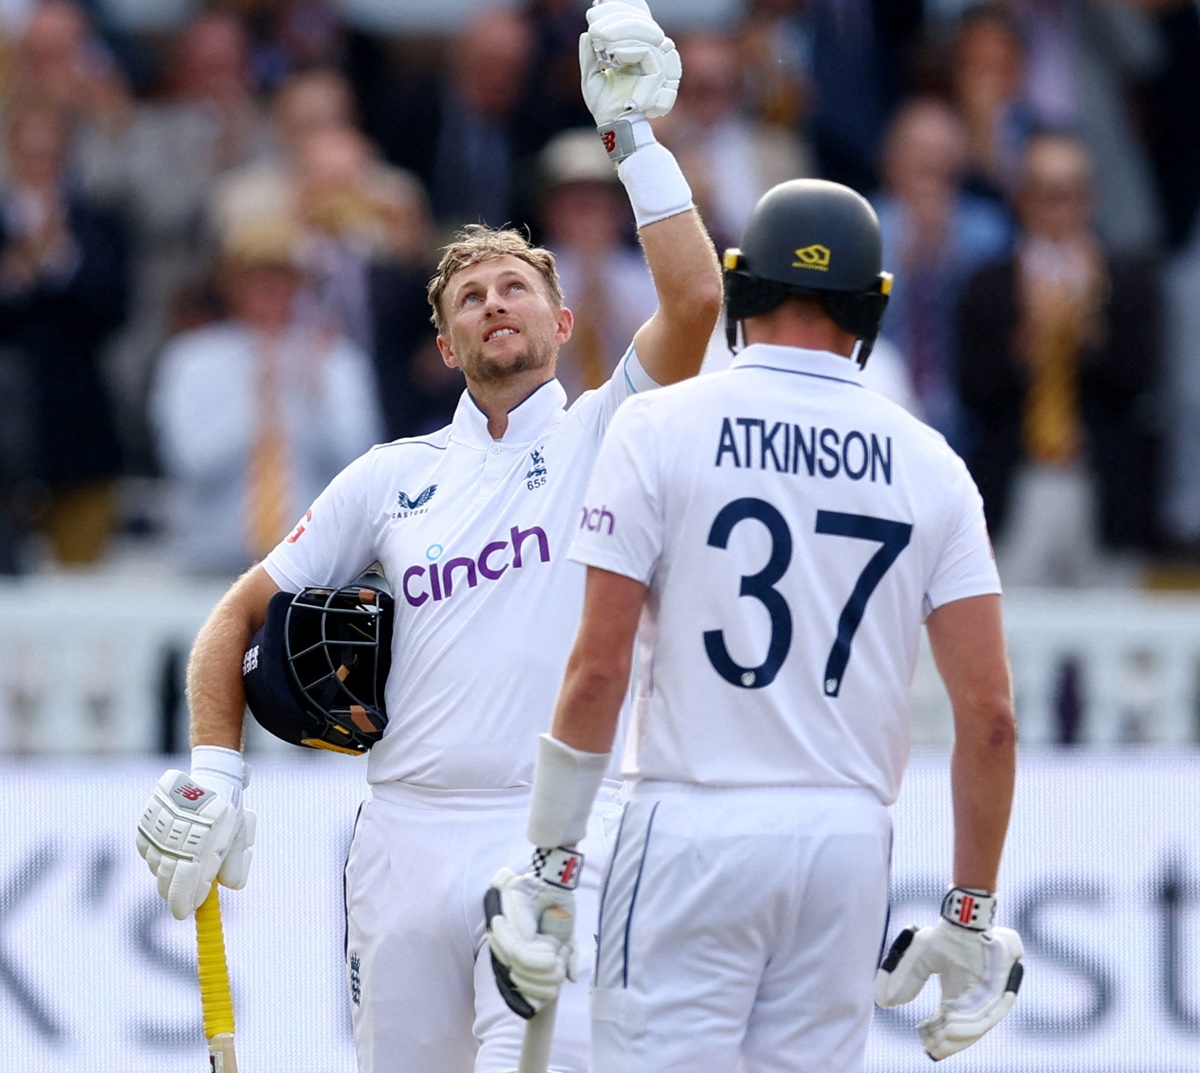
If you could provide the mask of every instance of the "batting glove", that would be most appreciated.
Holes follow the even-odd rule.
[[[952,887],[942,903],[942,919],[933,927],[908,927],[897,936],[877,973],[874,990],[876,1004],[887,1009],[910,1001],[918,995],[931,975],[938,974],[942,1000],[936,1013],[917,1025],[923,1046],[931,1059],[941,1060],[968,1047],[1006,1017],[1014,1005],[1023,975],[1023,946],[1019,935],[1011,929],[990,927],[996,899],[991,893]]]
[[[532,872],[519,875],[504,867],[495,874],[485,895],[484,908],[492,965],[498,988],[507,1005],[521,1017],[528,1019],[547,1003],[556,999],[564,980],[575,980],[576,954],[573,933],[576,888],[583,863],[583,855],[572,849],[535,850]]]
[[[244,887],[250,866],[256,823],[255,813],[241,807],[241,793],[249,774],[236,751],[203,746],[194,749],[191,775],[178,770],[167,771],[159,780],[138,824],[136,845],[157,880],[157,888],[176,919],[185,919],[204,901],[215,879],[232,890]]]
[[[587,12],[589,30],[580,36],[579,51],[582,95],[603,137],[611,158],[616,162],[654,139],[645,120],[667,114],[675,103],[683,66],[673,41],[665,35],[642,0],[598,0]]]

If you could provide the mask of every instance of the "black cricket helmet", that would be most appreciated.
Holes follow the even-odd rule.
[[[387,581],[381,574],[369,570],[350,584],[339,588],[309,587],[295,594],[279,592],[270,599],[264,626],[254,636],[243,658],[243,678],[247,704],[256,720],[271,733],[292,744],[355,755],[367,752],[382,737],[388,718],[383,695],[391,661],[394,604]]]
[[[727,336],[731,350],[735,347],[737,327],[744,318],[762,315],[781,305],[790,295],[814,297],[834,322],[861,342],[856,360],[864,365],[876,340],[891,289],[892,275],[881,268],[881,236],[877,215],[865,197],[845,185],[818,179],[795,179],[778,184],[764,194],[757,203],[744,230],[741,247],[727,250],[724,256]]]

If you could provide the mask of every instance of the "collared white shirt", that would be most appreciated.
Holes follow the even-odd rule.
[[[885,398],[862,387],[852,362],[835,354],[756,344],[736,355],[730,368],[630,401],[615,418],[593,473],[571,558],[640,580],[651,587],[639,634],[640,675],[623,771],[633,777],[723,786],[786,785],[868,787],[887,804],[895,799],[909,751],[909,690],[924,617],[933,608],[961,598],[1000,591],[978,493],[964,465],[937,433]]]
[[[385,736],[370,752],[367,778],[373,783],[392,780],[451,790],[509,787],[531,783],[536,736],[548,728],[581,608],[585,571],[566,556],[601,437],[620,403],[635,392],[656,387],[630,348],[608,382],[567,409],[565,391],[555,379],[541,386],[510,412],[505,436],[495,441],[488,432],[486,416],[465,391],[450,425],[436,433],[377,446],[354,462],[318,497],[293,534],[268,555],[263,567],[283,590],[296,591],[310,585],[344,585],[377,558],[390,582],[396,606],[392,667],[385,692],[389,721]]]

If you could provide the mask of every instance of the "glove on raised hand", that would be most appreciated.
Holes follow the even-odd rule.
[[[598,0],[587,12],[589,30],[580,36],[580,63],[582,92],[588,108],[600,129],[620,118],[639,114],[651,118],[666,115],[675,104],[683,64],[673,41],[665,35],[642,0]]]
[[[942,903],[942,919],[932,927],[904,929],[895,939],[875,978],[875,1002],[886,1009],[915,999],[931,975],[938,974],[942,999],[936,1013],[917,1024],[922,1043],[932,1060],[941,1060],[971,1045],[1002,1020],[1013,1008],[1023,975],[1023,944],[1015,930],[990,927],[995,901],[993,894],[953,887]]]
[[[576,955],[573,933],[576,888],[584,860],[583,855],[572,849],[535,850],[532,871],[519,875],[504,867],[495,874],[483,900],[492,965],[499,991],[511,1010],[528,1020],[548,1002],[555,1000],[565,979],[574,980]],[[549,926],[547,911],[558,916],[555,926]]]
[[[241,792],[249,774],[235,750],[201,746],[193,750],[192,774],[173,769],[161,776],[138,824],[136,840],[138,850],[157,879],[157,887],[175,919],[185,919],[204,901],[215,879],[230,889],[240,889],[245,885],[251,860],[256,823],[255,813],[241,807]]]

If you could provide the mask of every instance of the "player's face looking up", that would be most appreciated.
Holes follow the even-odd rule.
[[[570,337],[572,321],[571,311],[557,305],[550,297],[545,284],[536,270],[516,256],[505,255],[468,266],[452,277],[441,300],[447,329],[437,340],[445,363],[452,368],[461,368],[470,383],[493,384],[533,373],[532,380],[549,380],[553,375],[558,348]]]

